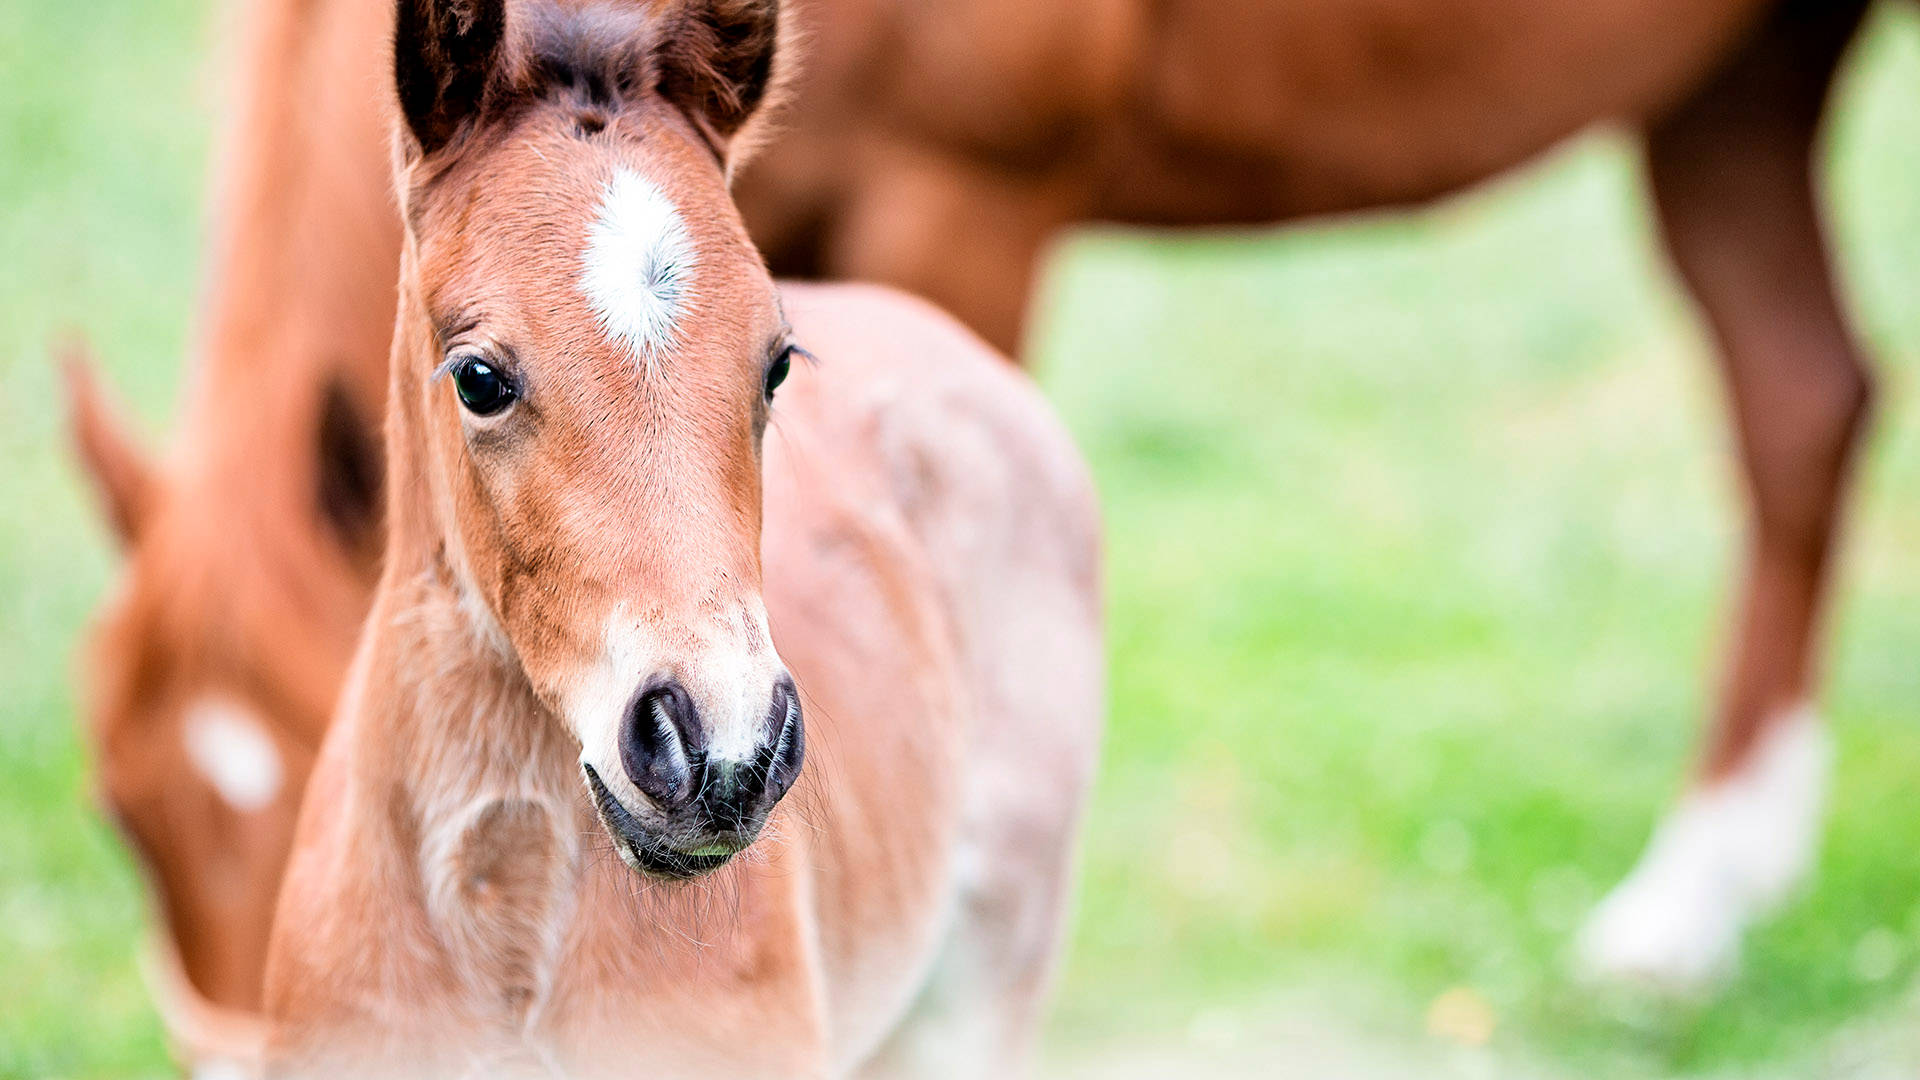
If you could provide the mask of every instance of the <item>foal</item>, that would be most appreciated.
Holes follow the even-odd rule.
[[[1052,955],[1099,724],[1097,525],[1090,488],[1070,445],[1028,387],[982,344],[922,304],[865,288],[776,290],[734,211],[723,181],[771,79],[777,33],[776,0],[674,0],[651,10],[502,0],[400,0],[393,67],[404,123],[396,154],[405,233],[389,392],[387,561],[335,721],[311,778],[268,954],[269,1071],[277,1076],[478,1075],[818,1076],[942,1069],[1003,1075],[1030,1037]]]
[[[1814,851],[1827,753],[1811,711],[1832,541],[1871,382],[1828,272],[1809,158],[1833,73],[1864,4],[1721,0],[1652,4],[1613,0],[1362,0],[1246,7],[1209,0],[977,0],[931,5],[814,0],[803,9],[815,47],[788,135],[741,178],[740,201],[776,264],[894,282],[924,293],[1011,346],[1041,244],[1060,226],[1091,218],[1167,224],[1258,222],[1428,198],[1520,161],[1603,116],[1644,133],[1667,246],[1712,328],[1739,423],[1751,536],[1723,686],[1696,787],[1584,939],[1595,968],[1692,982],[1728,963],[1743,925],[1805,870]],[[365,507],[379,441],[357,438],[353,418],[381,408],[400,227],[389,198],[381,65],[392,23],[386,0],[250,0],[237,114],[222,163],[215,256],[181,451],[157,469],[134,452],[80,380],[75,412],[85,459],[130,553],[126,583],[100,617],[88,665],[97,782],[147,868],[162,915],[162,1007],[185,1054],[222,1048],[257,1006],[268,916],[299,793],[373,583]],[[1381,42],[1411,49],[1416,63],[1382,63]]]

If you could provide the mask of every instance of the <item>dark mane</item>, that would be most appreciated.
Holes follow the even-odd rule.
[[[660,75],[654,52],[660,38],[660,20],[640,8],[606,5],[579,7],[534,2],[516,7],[517,36],[522,53],[514,96],[529,101],[563,99],[578,105],[616,111],[654,87]]]
[[[509,124],[533,107],[557,105],[573,109],[577,132],[590,136],[606,128],[615,115],[654,97],[683,115],[718,160],[729,167],[751,150],[751,122],[775,93],[780,0],[683,0],[659,6],[597,2],[575,5],[546,0],[470,0],[450,8],[435,7],[433,0],[402,0],[394,43],[396,89],[415,146],[428,157],[477,128]]]
[[[602,112],[615,112],[652,92],[681,110],[722,160],[731,156],[728,145],[777,92],[776,54],[779,36],[779,0],[724,0],[693,6],[668,5],[665,11],[602,3],[576,7],[536,1],[514,8],[519,59],[509,100],[527,104],[558,99],[591,111],[581,118],[589,133],[605,122]]]

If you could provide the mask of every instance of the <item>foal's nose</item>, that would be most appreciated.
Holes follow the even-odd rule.
[[[676,678],[658,679],[643,687],[630,704],[621,735],[621,764],[637,789],[664,810],[700,814],[706,827],[721,833],[748,833],[756,829],[762,816],[789,790],[799,774],[804,758],[804,732],[801,707],[794,683],[783,674],[774,685],[770,701],[758,722],[751,755],[740,760],[708,754],[708,733],[692,697]]]
[[[706,739],[693,703],[684,686],[676,678],[657,679],[642,687],[629,705],[620,735],[620,759],[629,778],[640,792],[665,809],[686,805],[694,791],[695,772],[704,757]]]
[[[783,677],[775,684],[767,710],[761,722],[761,737],[750,758],[736,761],[709,756],[696,798],[715,832],[745,834],[755,831],[764,813],[783,797],[797,778],[804,758],[804,731],[801,706],[792,680]]]

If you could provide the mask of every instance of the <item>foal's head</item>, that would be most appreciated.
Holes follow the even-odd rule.
[[[395,354],[396,450],[423,490],[401,493],[419,550],[434,550],[477,626],[579,740],[581,775],[600,818],[628,864],[658,876],[691,876],[718,866],[752,840],[801,769],[802,732],[799,696],[770,639],[760,586],[761,442],[773,395],[795,355],[774,287],[730,200],[724,174],[770,82],[776,33],[777,0],[673,0],[647,5],[563,5],[542,0],[399,0],[394,74],[405,124],[398,154],[407,233]]]

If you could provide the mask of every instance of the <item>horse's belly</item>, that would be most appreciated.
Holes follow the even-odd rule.
[[[1637,121],[1674,105],[1718,63],[1766,10],[1765,0],[1304,0],[1260,4],[1181,0],[1168,9],[1150,47],[1137,104],[1114,132],[1104,163],[1114,216],[1147,220],[1266,219],[1427,198],[1459,187],[1518,163],[1591,123],[1611,119]]]

